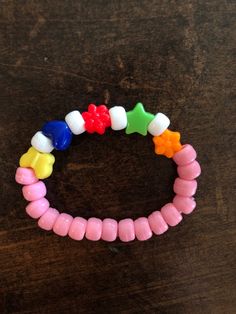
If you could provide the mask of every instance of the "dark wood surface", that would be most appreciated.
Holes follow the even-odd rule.
[[[0,9],[0,219],[0,313],[217,313],[236,314],[236,282],[235,137],[236,112],[235,107],[235,64],[236,8],[235,1],[110,1],[72,1],[54,0],[46,1],[0,0]],[[181,131],[183,143],[191,143],[196,147],[203,172],[199,180],[196,211],[180,224],[161,237],[154,237],[145,243],[137,242],[126,244],[118,242],[110,244],[102,242],[94,243],[87,241],[77,242],[41,231],[35,222],[25,214],[21,188],[14,181],[14,174],[20,156],[28,149],[32,135],[48,120],[63,118],[66,113],[76,108],[84,110],[90,102],[124,105],[129,110],[138,101],[142,101],[149,112],[162,111],[171,118],[171,129]],[[54,207],[74,215],[123,218],[147,215],[169,201],[173,197],[172,186],[176,173],[174,164],[169,160],[155,155],[151,138],[108,131],[103,137],[83,135],[75,139],[70,149],[65,153],[55,152],[56,162],[54,174],[47,182],[49,200]]]

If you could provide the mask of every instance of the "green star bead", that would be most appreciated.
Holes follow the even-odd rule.
[[[127,112],[127,121],[126,134],[137,133],[138,133],[144,136],[147,135],[147,129],[150,122],[154,119],[154,115],[145,111],[143,104],[139,102],[139,104],[138,102],[132,111]]]

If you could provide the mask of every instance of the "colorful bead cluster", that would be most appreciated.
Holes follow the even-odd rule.
[[[101,239],[107,241],[114,241],[117,237],[124,242],[132,241],[136,238],[141,241],[148,240],[154,234],[159,235],[165,232],[169,226],[176,226],[182,219],[182,214],[190,214],[194,209],[196,205],[193,197],[196,192],[197,186],[196,178],[200,175],[201,171],[200,165],[196,160],[197,153],[191,145],[180,145],[180,133],[170,131],[168,127],[170,123],[168,117],[161,113],[154,115],[145,111],[142,104],[138,103],[132,111],[126,112],[122,106],[116,106],[109,109],[104,105],[97,106],[90,104],[87,112],[73,111],[66,115],[65,121],[52,121],[45,124],[42,129],[33,136],[30,149],[20,158],[20,166],[17,170],[15,178],[18,183],[23,185],[22,191],[25,199],[30,202],[25,209],[28,215],[38,220],[38,226],[45,230],[53,230],[57,235],[64,236],[68,235],[75,240],[81,240],[85,237],[90,240],[95,241]],[[54,208],[50,207],[49,201],[45,198],[47,190],[44,182],[38,179],[45,179],[51,175],[55,158],[51,153],[53,149],[64,150],[68,148],[72,139],[72,134],[78,135],[84,132],[104,134],[107,127],[117,130],[126,129],[126,134],[137,133],[145,136],[148,132],[154,136],[153,141],[155,145],[155,153],[173,159],[177,165],[177,170],[179,177],[175,180],[173,189],[176,194],[172,202],[162,207],[160,211],[155,211],[147,217],[140,217],[134,221],[129,218],[118,221],[110,218],[102,219],[92,217],[87,220],[81,217],[73,218],[70,214],[60,213]]]

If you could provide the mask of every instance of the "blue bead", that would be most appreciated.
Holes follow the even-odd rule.
[[[52,121],[45,123],[42,129],[43,134],[48,137],[52,140],[52,143],[55,149],[60,150],[66,150],[69,146],[71,144],[72,138],[72,133],[65,121],[58,121],[54,120],[56,121]]]

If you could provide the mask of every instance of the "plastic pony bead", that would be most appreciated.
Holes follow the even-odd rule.
[[[23,185],[29,185],[37,182],[38,180],[38,179],[35,175],[34,170],[30,168],[18,167],[16,171],[15,178],[16,182]]]
[[[162,113],[157,113],[155,117],[150,123],[148,126],[148,132],[154,136],[158,136],[162,134],[168,127],[170,125],[170,121],[168,117]]]
[[[65,120],[70,129],[73,134],[78,135],[83,133],[84,131],[85,133],[85,122],[82,116],[78,110],[75,110],[69,113],[65,116]]]
[[[23,154],[21,158],[20,159],[20,167],[29,168],[35,169],[34,170],[35,174],[38,179],[44,179],[50,176],[53,170],[53,165],[55,161],[55,158],[52,154],[48,153],[41,153],[37,151],[34,147],[30,147],[27,153]]]
[[[31,144],[34,148],[40,152],[45,153],[50,153],[54,148],[52,144],[52,143],[51,139],[47,137],[40,131],[39,131],[32,137],[31,142]]]
[[[118,131],[116,130],[121,130],[127,127],[127,117],[125,109],[121,106],[113,106],[109,111],[111,122],[111,127],[112,129]]]

